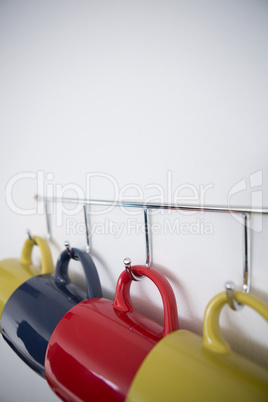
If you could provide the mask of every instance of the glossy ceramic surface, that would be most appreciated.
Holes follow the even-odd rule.
[[[34,277],[23,283],[20,287],[16,289],[7,302],[3,311],[1,323],[3,337],[20,357],[33,369],[42,376],[45,377],[44,366],[44,362],[45,354],[48,342],[53,331],[60,320],[72,307],[86,298],[103,296],[97,271],[93,261],[88,254],[78,249],[72,249],[72,251],[80,261],[84,270],[87,284],[87,292],[83,291],[80,287],[70,282],[67,272],[69,262],[71,257],[65,250],[59,257],[56,267],[55,275],[49,274],[41,275]]]
[[[20,259],[7,259],[0,262],[0,319],[4,307],[11,294],[24,282],[38,273],[46,274],[47,273],[54,273],[54,268],[52,258],[48,244],[46,240],[36,236],[33,240],[27,239],[25,242]],[[40,248],[41,256],[41,267],[34,266],[32,263],[32,250],[35,244]]]
[[[178,328],[178,317],[175,296],[169,283],[163,275],[151,268],[137,266],[133,268],[135,274],[144,275],[152,280],[158,288],[162,297],[164,308],[164,326],[137,312],[130,299],[130,286],[132,281],[125,270],[121,275],[117,283],[115,297],[113,302],[103,298],[96,298],[82,302],[69,311],[60,322],[53,333],[47,349],[45,364],[46,378],[53,391],[64,401],[124,401],[134,376],[142,361],[156,343],[166,335]]]
[[[146,402],[179,401],[234,402],[241,401],[245,402],[268,401],[268,371],[246,358],[230,350],[228,345],[221,335],[219,325],[219,317],[221,309],[227,302],[226,293],[221,293],[211,301],[206,309],[203,328],[204,338],[185,330],[176,331],[161,340],[148,355],[140,367],[132,384],[126,402]],[[268,306],[261,301],[247,294],[236,292],[236,298],[239,302],[249,305],[261,314],[268,321]]]

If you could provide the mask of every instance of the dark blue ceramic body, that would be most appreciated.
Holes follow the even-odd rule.
[[[64,315],[74,306],[83,300],[94,297],[103,297],[98,274],[94,262],[88,254],[78,249],[73,248],[70,255],[66,250],[61,254],[57,262],[55,274],[48,274],[36,276],[26,281],[11,295],[4,308],[1,321],[2,334],[4,338],[13,349],[29,366],[43,377],[45,377],[44,366],[44,362],[46,350],[49,340],[56,326]],[[84,270],[87,284],[87,292],[83,291],[80,287],[70,282],[68,275],[68,266],[69,262],[72,257],[80,261]]]

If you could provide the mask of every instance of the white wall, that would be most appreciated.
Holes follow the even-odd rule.
[[[35,234],[46,235],[44,214],[25,216],[25,210],[37,206],[33,198],[37,191],[37,179],[24,178],[14,183],[12,199],[24,212],[18,214],[6,203],[5,188],[13,176],[20,173],[38,175],[40,187],[42,174],[54,192],[74,182],[83,191],[89,190],[92,198],[138,197],[148,200],[162,191],[165,202],[182,201],[182,196],[193,196],[196,189],[196,198],[184,202],[201,203],[201,188],[207,188],[204,199],[206,204],[226,204],[235,184],[241,182],[230,200],[235,205],[259,205],[262,196],[263,205],[268,206],[267,132],[268,120],[268,2],[259,0],[147,1],[84,1],[80,0],[12,1],[2,0],[0,4],[1,94],[1,174],[1,239],[0,258],[19,257],[27,227]],[[159,232],[152,235],[153,266],[167,276],[176,294],[181,328],[189,329],[201,334],[204,309],[211,298],[223,290],[225,281],[232,279],[240,289],[242,282],[243,254],[243,226],[231,216],[223,214],[184,214],[175,212],[154,215],[150,222],[159,224]],[[119,210],[91,217],[91,225],[111,222],[125,225],[118,239],[111,232],[92,234],[92,251],[106,295],[113,296],[117,278],[122,270],[124,257],[130,256],[134,264],[145,263],[144,235],[134,231],[135,222],[142,222],[142,214],[131,216]],[[57,399],[43,380],[22,363],[0,338],[1,357],[0,374],[1,401],[53,401]],[[236,313],[226,307],[221,317],[224,333],[234,349],[268,367],[268,324],[248,308]],[[252,240],[252,293],[268,302],[267,240],[268,220],[265,216],[260,231],[260,221],[254,220],[255,228]],[[67,232],[67,226],[73,223],[72,219],[82,222],[81,210],[75,217],[65,215],[62,225],[58,220],[62,213],[54,211],[52,218],[53,237],[60,247],[51,246],[55,261],[67,238],[74,246],[85,247],[85,236]],[[162,310],[160,298],[153,286],[145,281],[133,285],[133,295],[139,309],[158,320],[162,321]],[[177,222],[194,231],[201,222],[212,230],[212,234],[164,233],[167,220],[172,224]],[[85,177],[92,173],[106,174],[109,178],[93,177],[88,187]],[[64,193],[74,196],[75,190]],[[115,195],[115,188],[122,193]],[[177,199],[173,198],[177,188]],[[124,190],[129,183],[132,187]]]

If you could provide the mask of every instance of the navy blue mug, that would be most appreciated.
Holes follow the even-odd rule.
[[[89,254],[73,247],[71,250],[62,252],[57,262],[55,274],[45,274],[36,276],[30,279],[25,282],[15,290],[8,300],[3,311],[1,321],[2,334],[4,338],[11,347],[32,369],[45,378],[44,363],[47,346],[53,331],[64,315],[74,306],[84,300],[95,297],[102,297],[102,291],[97,270],[93,261]],[[84,271],[87,285],[87,293],[78,286],[70,281],[68,274],[68,266],[71,259],[72,258],[80,261]]]

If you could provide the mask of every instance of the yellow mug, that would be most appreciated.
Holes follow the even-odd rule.
[[[146,357],[135,376],[128,394],[126,402],[144,402],[181,401],[224,402],[241,401],[245,402],[268,401],[268,370],[235,352],[231,351],[227,343],[222,337],[219,325],[219,318],[222,307],[228,302],[226,293],[221,293],[211,300],[207,307],[204,318],[203,331],[203,340],[200,336],[186,330],[178,330],[168,335],[158,342]],[[251,307],[268,320],[268,306],[260,300],[250,295],[239,292],[234,292],[234,296],[238,302],[245,304]]]
[[[7,301],[13,292],[24,282],[37,274],[39,268],[32,264],[32,258],[31,258],[33,246],[35,245],[39,246],[41,254],[41,274],[54,273],[54,268],[51,253],[47,242],[45,239],[35,236],[32,240],[28,239],[25,241],[20,259],[7,259],[0,262],[0,319],[4,307]]]

